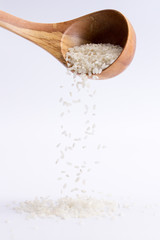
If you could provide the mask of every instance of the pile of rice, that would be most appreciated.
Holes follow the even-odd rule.
[[[93,44],[89,43],[91,44],[86,44],[70,48],[66,54],[66,56],[65,60],[66,60],[69,71],[73,71],[75,74],[79,74],[83,77],[87,76],[86,75],[90,76],[94,75],[95,74],[100,74],[103,70],[107,68],[118,58],[122,51],[122,47],[108,43],[109,44],[101,44],[103,43],[97,44]],[[98,79],[98,77],[97,76],[93,76],[93,79]]]
[[[18,213],[26,213],[29,218],[33,218],[37,217],[44,218],[57,216],[63,219],[70,218],[87,218],[97,216],[95,217],[112,216],[118,215],[117,214],[118,205],[114,202],[108,201],[101,199],[97,199],[89,197],[79,197],[75,198],[65,197],[60,199],[56,202],[48,198],[39,198],[41,199],[36,198],[36,199],[32,201],[28,201],[22,202],[17,206],[13,209]]]

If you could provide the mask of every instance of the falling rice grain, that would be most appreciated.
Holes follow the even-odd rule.
[[[86,190],[81,190],[82,193],[86,193]]]
[[[81,141],[81,138],[75,138],[74,141]]]
[[[59,143],[56,145],[57,149],[61,144],[62,143]]]
[[[79,182],[80,178],[78,176],[75,180],[75,182]]]
[[[75,147],[75,143],[73,143],[72,146],[73,149]]]
[[[74,188],[70,190],[72,191],[70,192],[78,191],[78,188]]]
[[[55,163],[58,164],[59,160],[58,158]]]
[[[95,133],[92,131],[93,132],[85,131],[85,134],[89,135],[93,135]]]
[[[67,165],[71,166],[73,164],[71,162],[67,162]]]
[[[86,184],[86,180],[83,180],[82,183],[84,186]]]
[[[76,99],[78,100],[74,100],[71,102],[75,103],[79,103],[80,101],[80,99]]]
[[[91,121],[88,120],[84,123],[87,124]]]
[[[64,130],[61,134],[65,136],[67,136],[67,132]]]
[[[73,166],[76,168],[79,168],[79,166],[77,165]]]
[[[97,147],[98,151],[100,149],[101,145],[100,143]]]
[[[64,155],[63,151],[60,151],[61,155],[61,159],[65,158],[64,157]]]
[[[84,168],[87,166],[83,165],[80,167]]]

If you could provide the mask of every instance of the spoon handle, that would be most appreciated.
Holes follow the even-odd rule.
[[[24,20],[7,13],[0,10],[0,26],[22,37],[31,41],[46,50],[58,59],[60,62],[65,63],[65,61],[61,52],[61,47],[60,45],[62,36],[68,24],[62,23],[57,23],[53,24],[53,23],[48,24],[42,23],[36,23]]]

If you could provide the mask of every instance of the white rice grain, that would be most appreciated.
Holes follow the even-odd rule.
[[[57,149],[61,144],[62,143],[59,143],[56,145]]]

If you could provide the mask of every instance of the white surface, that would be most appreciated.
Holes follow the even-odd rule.
[[[156,215],[148,210],[142,213],[145,203],[155,204],[159,202],[160,176],[159,172],[160,164],[159,138],[160,132],[160,92],[159,69],[160,35],[158,30],[160,26],[159,7],[159,0],[147,1],[127,1],[123,0],[107,2],[103,0],[95,1],[66,1],[62,0],[57,2],[48,0],[44,1],[17,1],[1,0],[1,9],[22,18],[38,22],[58,22],[71,19],[97,10],[109,8],[117,9],[127,16],[133,25],[137,35],[137,51],[133,62],[125,72],[113,79],[106,81],[94,81],[90,84],[98,90],[94,102],[97,106],[95,121],[97,126],[96,137],[90,143],[90,148],[98,143],[107,144],[107,149],[100,154],[101,164],[97,167],[93,167],[93,171],[88,176],[88,188],[114,195],[114,198],[121,196],[133,198],[137,207],[125,212],[124,216],[112,221],[108,219],[85,221],[85,225],[78,225],[77,221],[64,221],[51,219],[47,220],[34,220],[26,221],[23,216],[19,215],[5,207],[8,202],[32,199],[36,196],[44,196],[49,195],[55,198],[59,196],[60,185],[56,181],[59,171],[54,164],[57,154],[55,145],[60,139],[59,127],[60,121],[59,114],[61,110],[58,100],[65,89],[69,89],[69,84],[72,78],[66,75],[66,69],[48,53],[29,42],[3,29],[0,29],[0,239],[6,240],[33,239],[39,240],[44,239],[88,239],[133,240],[149,239],[159,240],[160,236],[159,228],[159,206],[156,207]],[[81,124],[81,114],[75,110],[70,118],[65,118],[66,124],[78,129]],[[95,155],[92,151],[87,151],[86,160],[90,163]],[[61,83],[64,87],[63,91],[58,87]],[[76,157],[80,156],[78,151]]]

